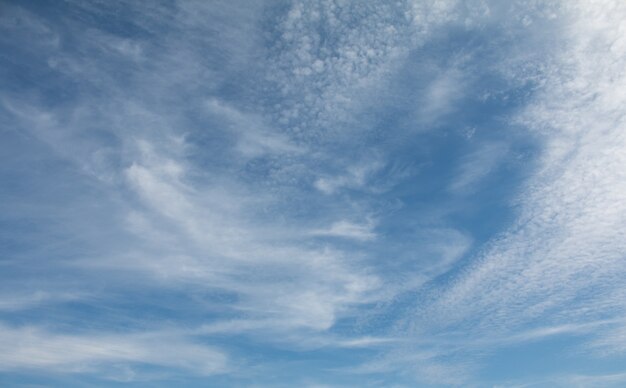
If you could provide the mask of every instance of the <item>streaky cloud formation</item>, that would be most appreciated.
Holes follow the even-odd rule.
[[[0,385],[109,386],[616,386],[624,385],[626,353],[626,5],[618,1],[535,2],[453,1],[345,2],[341,1],[201,2],[178,0],[147,3],[76,1],[46,4],[30,1],[0,4],[0,134],[0,347]]]

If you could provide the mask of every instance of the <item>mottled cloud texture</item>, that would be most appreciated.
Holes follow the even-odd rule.
[[[57,3],[9,2],[0,6],[0,346],[0,385],[304,386],[621,386],[626,380],[626,143],[626,5],[619,1],[383,1],[175,2],[66,1]]]

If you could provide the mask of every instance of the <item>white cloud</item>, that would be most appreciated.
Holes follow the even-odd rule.
[[[450,64],[448,69],[440,72],[428,85],[420,99],[417,109],[416,117],[421,126],[428,128],[433,124],[457,107],[458,102],[462,97],[465,87],[462,72],[455,68],[458,64]]]
[[[311,224],[300,225],[289,219],[289,209],[281,203],[298,188],[300,170],[292,172],[293,160],[307,148],[295,145],[288,136],[266,125],[267,115],[207,96],[216,95],[213,80],[211,63],[206,64],[206,44],[219,53],[220,41],[185,41],[188,33],[200,38],[213,27],[204,19],[185,20],[181,15],[193,16],[193,5],[174,5],[175,27],[155,41],[115,37],[91,28],[86,35],[77,34],[76,50],[50,50],[39,53],[56,64],[50,69],[59,79],[74,79],[84,87],[61,107],[51,107],[17,94],[3,94],[3,107],[9,111],[16,126],[54,150],[53,157],[87,173],[68,183],[78,191],[79,184],[98,178],[98,190],[75,193],[114,217],[114,221],[98,231],[103,234],[115,229],[117,239],[88,238],[92,248],[88,253],[49,259],[44,266],[81,275],[74,287],[90,290],[93,278],[105,278],[113,284],[127,276],[133,276],[133,288],[160,287],[188,292],[221,292],[233,297],[233,302],[222,307],[237,318],[248,331],[325,331],[339,319],[354,314],[353,307],[376,299],[381,280],[361,264],[360,258],[332,248],[330,244],[312,245]],[[78,348],[76,359],[51,360],[49,364],[33,361],[32,367],[68,369],[72,361],[116,362],[115,347],[129,354],[126,361],[139,363],[152,346],[130,336],[128,348],[119,345],[126,337],[111,337],[110,347],[78,334],[58,335],[40,330],[33,335],[56,350],[65,342]],[[285,182],[269,179],[260,183],[245,178],[248,159],[269,157],[272,171],[285,169]],[[354,224],[343,223],[339,215],[329,233],[367,240],[373,233]],[[228,142],[193,144],[187,139],[218,133],[219,129],[229,131],[236,138],[235,155]],[[190,125],[184,112],[187,108],[204,117],[211,115],[222,128],[207,128]],[[136,22],[148,32],[161,22],[159,11],[148,6]],[[99,218],[70,202],[57,211],[79,213],[87,223]],[[67,223],[63,232],[82,238],[79,223]],[[309,155],[297,160],[311,170],[318,168],[317,160]],[[193,156],[212,158],[213,151],[227,157],[213,160],[209,167]],[[125,68],[124,79],[118,77],[118,60],[137,62]],[[81,30],[83,21],[67,18],[68,31]],[[104,12],[105,5],[85,5],[85,12]],[[198,13],[222,12],[199,6]],[[191,352],[195,351],[191,344],[175,344]],[[169,359],[152,361],[166,365],[175,361]],[[23,353],[36,355],[30,344]],[[316,72],[325,65],[313,62]],[[103,201],[101,197],[110,195],[115,200]],[[103,355],[91,349],[102,346]],[[267,209],[276,209],[269,218]],[[15,365],[5,358],[5,365]],[[248,54],[237,51],[241,58]]]
[[[128,334],[103,333],[65,334],[51,332],[43,328],[31,326],[15,327],[2,324],[0,328],[0,344],[4,350],[0,356],[0,370],[29,370],[42,368],[49,371],[82,373],[111,370],[116,364],[127,363],[131,365],[148,364],[189,371],[203,375],[209,375],[229,371],[228,357],[221,352],[206,346],[197,345],[187,339],[169,336],[165,333],[150,333]]]
[[[22,291],[20,292],[4,293],[0,294],[0,311],[17,311],[32,308],[44,304],[49,305],[53,303],[62,303],[70,301],[83,300],[87,299],[89,296],[84,293],[76,292],[68,292],[66,291],[56,292],[52,290],[33,290],[35,291],[27,292]]]
[[[395,349],[383,356],[363,364],[350,370],[353,373],[377,374],[394,373],[412,377],[416,381],[420,383],[453,386],[462,385],[467,382],[475,368],[472,363],[466,362],[450,362],[444,358],[442,354],[436,350],[430,349],[422,349],[400,345]]]
[[[329,228],[312,231],[312,235],[321,236],[339,237],[364,241],[372,240],[376,238],[376,234],[373,229],[374,225],[370,222],[363,224],[355,223],[343,220],[333,223]]]
[[[367,186],[370,177],[383,167],[382,163],[374,158],[375,159],[352,165],[347,167],[345,174],[340,174],[321,177],[314,182],[314,186],[319,190],[326,194],[333,194],[343,189],[361,189]]]
[[[277,84],[285,102],[275,114],[277,120],[297,136],[319,140],[320,136],[329,137],[361,132],[365,129],[351,121],[350,113],[357,111],[377,94],[379,88],[399,66],[403,65],[410,50],[422,45],[426,39],[438,26],[459,16],[453,12],[455,1],[435,1],[408,3],[370,3],[364,4],[320,1],[316,2],[294,2],[277,27],[278,38],[271,51],[276,54],[269,79]],[[442,77],[431,89],[429,113],[440,114],[447,105],[446,97],[451,95],[456,83],[449,77]]]
[[[559,59],[543,71],[544,83],[518,120],[540,137],[543,147],[539,165],[520,196],[521,213],[517,222],[505,233],[488,245],[473,266],[460,275],[451,288],[445,291],[435,303],[415,313],[421,316],[436,317],[430,324],[460,325],[476,336],[493,336],[495,332],[510,333],[529,323],[551,322],[557,325],[596,319],[604,314],[619,316],[624,313],[624,300],[613,296],[614,291],[624,286],[626,239],[626,204],[623,200],[626,158],[626,95],[622,86],[626,84],[626,57],[621,53],[604,49],[622,42],[626,9],[621,2],[593,3],[570,3],[561,32],[565,35],[555,38],[565,48],[559,53]],[[482,175],[469,172],[465,181],[471,182]],[[427,319],[417,319],[416,328],[429,324]]]
[[[494,388],[509,387],[517,387],[521,388],[542,386],[561,387],[565,388],[572,387],[580,388],[587,387],[595,387],[599,386],[606,387],[621,387],[626,380],[626,373],[591,374],[575,373],[570,373],[543,378],[529,379],[525,379],[517,381],[509,381],[503,384],[494,385]]]
[[[27,47],[21,49],[28,51],[36,51],[41,49],[45,50],[58,48],[60,41],[59,34],[55,32],[52,26],[38,18],[31,12],[21,7],[5,4],[3,7],[3,11],[0,15],[0,31],[4,31],[2,39],[10,39],[9,33],[18,33],[22,36],[27,37],[30,43]]]
[[[43,267],[81,275],[72,287],[90,289],[93,279],[105,279],[113,290],[121,278],[132,277],[130,289],[154,288],[189,295],[219,293],[229,297],[219,308],[229,317],[190,323],[193,335],[245,335],[290,348],[395,348],[389,354],[360,368],[363,373],[412,373],[432,382],[462,384],[475,365],[448,359],[449,354],[463,354],[463,346],[480,349],[563,334],[588,334],[598,326],[606,329],[590,347],[623,350],[626,342],[620,319],[601,321],[602,312],[616,317],[625,312],[623,258],[626,251],[625,160],[625,9],[620,3],[563,5],[567,13],[555,25],[560,34],[547,47],[565,47],[546,63],[522,54],[512,58],[514,83],[537,82],[534,98],[517,118],[541,143],[543,152],[537,170],[518,199],[522,215],[509,231],[487,245],[472,263],[435,290],[423,290],[424,285],[453,268],[475,243],[470,235],[452,227],[428,225],[409,235],[408,249],[395,257],[371,257],[368,252],[341,250],[342,239],[381,245],[389,242],[383,232],[385,211],[400,206],[383,204],[379,213],[369,207],[385,192],[377,178],[386,174],[393,149],[347,151],[342,147],[367,144],[358,134],[373,125],[351,113],[366,111],[392,73],[440,27],[476,26],[491,18],[488,6],[465,7],[454,1],[413,2],[394,9],[390,4],[350,4],[331,2],[294,2],[275,26],[275,45],[267,49],[260,44],[266,37],[256,29],[264,12],[227,4],[175,3],[166,17],[158,7],[140,6],[135,27],[156,39],[118,37],[95,29],[76,35],[76,50],[63,50],[65,35],[26,12],[25,36],[45,36],[40,54],[59,80],[77,80],[82,88],[58,107],[16,92],[2,94],[2,105],[21,130],[51,148],[55,158],[86,174],[66,183],[72,193],[103,209],[99,213],[68,200],[53,214],[75,213],[87,221],[63,224],[69,244],[89,240],[91,250],[38,250]],[[0,369],[41,369],[59,371],[102,371],[114,364],[152,364],[202,374],[227,372],[228,360],[221,352],[202,346],[190,334],[56,333],[42,327],[14,327],[0,326],[1,348],[15,350],[0,357]],[[453,110],[468,82],[461,66],[452,65],[428,82],[413,115],[429,125]],[[329,335],[333,326],[374,312],[382,315],[399,294],[426,291],[409,318],[391,323],[394,336]],[[469,193],[496,168],[508,150],[506,143],[487,142],[466,158],[448,188],[453,193]],[[0,300],[0,309],[11,311],[82,298],[90,294],[47,290]],[[80,232],[105,212],[114,220],[89,236]],[[437,335],[451,328],[467,337],[457,341]],[[68,33],[81,31],[83,24],[67,16]],[[88,12],[103,12],[101,5],[84,5]],[[523,15],[521,25],[536,25],[538,21]],[[374,271],[398,263],[392,274]],[[4,17],[2,26],[17,31]],[[80,187],[97,185],[80,193]]]
[[[285,155],[305,152],[302,148],[292,143],[288,137],[276,131],[270,131],[263,123],[263,118],[258,115],[244,113],[222,102],[214,98],[207,101],[207,105],[210,111],[214,114],[222,117],[226,122],[226,126],[238,136],[236,149],[245,156],[250,157],[255,157],[260,156],[266,153],[273,153],[285,156]]]
[[[490,142],[480,146],[474,151],[463,159],[458,173],[449,186],[449,190],[453,192],[462,193],[470,191],[471,192],[480,181],[485,178],[491,173],[498,169],[498,164],[503,162],[504,157],[508,150],[508,145],[503,143],[495,142]]]

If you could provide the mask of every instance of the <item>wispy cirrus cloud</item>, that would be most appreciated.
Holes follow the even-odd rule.
[[[497,170],[504,161],[508,150],[508,146],[502,143],[492,142],[483,145],[466,157],[461,166],[457,175],[449,187],[451,191],[456,193],[471,192],[477,184],[491,173]]]
[[[145,368],[163,369],[163,375],[226,376],[224,381],[267,381],[289,359],[300,377],[279,374],[291,382],[322,382],[338,385],[375,377],[380,384],[473,384],[490,355],[502,349],[559,338],[575,338],[580,351],[612,357],[623,353],[624,203],[624,68],[623,7],[617,2],[556,4],[439,1],[353,4],[332,1],[240,4],[177,2],[149,4],[69,2],[53,6],[11,5],[0,15],[2,71],[7,84],[0,89],[1,146],[0,236],[4,285],[0,294],[0,342],[13,353],[0,358],[0,369],[9,375],[24,370],[130,380],[152,378]]]
[[[622,182],[624,107],[626,99],[618,86],[624,82],[623,55],[619,50],[606,50],[602,47],[619,47],[622,40],[620,17],[626,11],[619,5],[578,3],[565,7],[561,40],[565,48],[547,68],[540,70],[543,85],[516,119],[540,137],[543,149],[535,175],[530,178],[518,200],[521,211],[518,221],[506,232],[486,246],[475,262],[455,279],[450,288],[443,291],[434,302],[416,311],[430,318],[417,320],[416,327],[435,325],[437,331],[447,328],[463,328],[477,337],[508,333],[514,337],[521,327],[538,322],[551,322],[560,325],[608,317],[623,317],[623,302],[613,293],[622,287],[624,240],[622,236],[625,229],[621,197],[624,188]],[[619,347],[621,342],[619,335],[612,336],[613,330],[606,328],[597,334],[611,337],[605,341]],[[609,325],[620,327],[622,321],[618,320]],[[586,333],[596,336],[595,330],[589,329]]]
[[[205,375],[228,372],[228,357],[220,351],[195,344],[187,340],[158,333],[127,334],[103,333],[65,334],[55,333],[36,327],[23,327],[17,328],[3,325],[0,336],[0,342],[5,350],[0,363],[0,370],[22,370],[45,369],[57,372],[67,372],[80,373],[113,370],[116,364],[127,363],[132,365],[149,364],[172,368],[180,368]],[[132,369],[122,369],[118,374],[112,373],[112,377],[119,379],[132,379]]]

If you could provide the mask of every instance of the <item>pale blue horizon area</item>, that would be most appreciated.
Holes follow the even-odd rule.
[[[626,3],[618,1],[314,1],[67,1],[5,1],[0,7],[0,386],[304,387],[623,387],[626,377]]]

